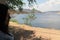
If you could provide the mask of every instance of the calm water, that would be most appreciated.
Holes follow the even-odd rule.
[[[53,28],[60,29],[60,14],[54,13],[40,13],[42,14],[37,13],[37,14],[34,15],[37,17],[35,20],[31,21],[32,26],[39,27],[49,28]],[[23,17],[24,18],[29,14],[14,14],[15,17],[13,18],[15,19],[20,23],[24,23]]]

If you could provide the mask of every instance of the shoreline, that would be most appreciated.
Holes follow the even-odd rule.
[[[10,22],[10,25],[14,27],[26,30],[29,30],[34,32],[35,37],[39,37],[42,36],[44,38],[50,38],[52,40],[60,40],[60,30],[53,29],[45,28],[33,27],[26,25],[22,24],[18,24],[14,22]]]

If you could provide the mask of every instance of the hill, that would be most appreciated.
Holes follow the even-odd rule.
[[[18,14],[24,14],[28,13],[26,14],[31,13],[43,13],[41,11],[35,10],[34,11],[30,9],[24,9],[21,11],[20,11],[16,10],[18,11],[10,9],[9,12],[11,14],[17,13]]]

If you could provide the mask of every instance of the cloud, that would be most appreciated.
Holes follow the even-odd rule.
[[[47,11],[60,11],[60,0],[48,0],[47,2],[37,5],[33,6],[38,10],[40,10],[44,12]]]

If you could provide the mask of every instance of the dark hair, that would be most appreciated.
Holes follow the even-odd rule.
[[[0,31],[5,32],[3,33],[8,33],[8,28],[5,24],[6,16],[7,16],[9,7],[7,5],[1,4],[0,5]],[[7,23],[7,25],[8,25],[8,24]]]

